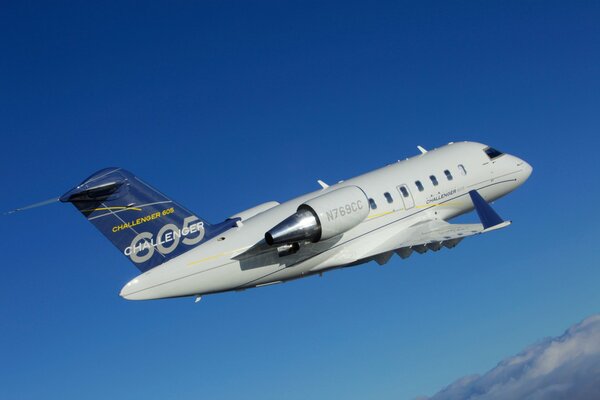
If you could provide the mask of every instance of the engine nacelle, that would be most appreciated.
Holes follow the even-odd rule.
[[[316,242],[337,236],[353,228],[365,220],[369,213],[369,205],[367,196],[361,189],[355,186],[347,186],[311,199],[299,206],[296,213],[292,215],[274,227],[265,234],[265,240],[270,245],[289,244],[304,241]]]

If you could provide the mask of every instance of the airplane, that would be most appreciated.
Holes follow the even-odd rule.
[[[149,185],[132,173],[122,168],[108,168],[98,171],[57,199],[64,203],[71,203],[142,272],[122,288],[120,296],[130,301],[194,296],[197,302],[204,295],[271,285],[317,274],[334,269],[354,266],[373,261],[383,266],[395,253],[405,260],[414,252],[421,253],[455,247],[463,238],[504,228],[512,222],[501,219],[489,203],[513,191],[529,178],[532,168],[526,161],[481,143],[456,142],[428,151],[419,145],[420,154],[333,185],[319,180],[320,189],[284,202],[269,201],[235,214],[219,223],[211,224]],[[457,224],[447,221],[475,209],[481,223]]]

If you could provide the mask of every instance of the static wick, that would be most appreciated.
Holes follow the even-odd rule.
[[[58,197],[54,197],[56,198],[53,198],[36,203],[26,206],[14,209],[7,212],[4,212],[4,215],[14,214],[14,213],[23,211],[34,208],[43,206],[54,203],[59,201],[61,199]]]

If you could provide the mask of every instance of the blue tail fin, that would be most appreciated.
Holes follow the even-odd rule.
[[[71,203],[127,257],[143,273],[189,250],[235,225],[235,220],[228,220],[216,225],[211,225],[190,211],[142,181],[130,172],[120,168],[107,168],[93,174],[79,185],[60,197],[60,201]]]

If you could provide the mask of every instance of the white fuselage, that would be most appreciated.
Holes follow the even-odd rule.
[[[398,162],[280,204],[273,202],[255,211],[265,210],[242,221],[239,225],[187,252],[133,279],[121,290],[121,296],[135,300],[197,295],[249,288],[298,278],[331,269],[368,261],[374,257],[398,249],[406,239],[406,228],[422,222],[436,220],[447,220],[473,210],[473,204],[468,194],[469,190],[477,190],[486,201],[492,201],[514,190],[528,178],[532,169],[525,161],[506,153],[492,160],[483,150],[488,147],[478,142],[453,143],[417,156]],[[338,236],[315,243],[306,243],[294,254],[279,256],[276,246],[271,247],[264,243],[265,232],[297,211],[298,206],[308,200],[339,188],[352,185],[358,187],[377,204],[362,223]],[[432,183],[431,174],[437,181],[437,186]],[[446,174],[446,170],[451,174],[451,181]]]

